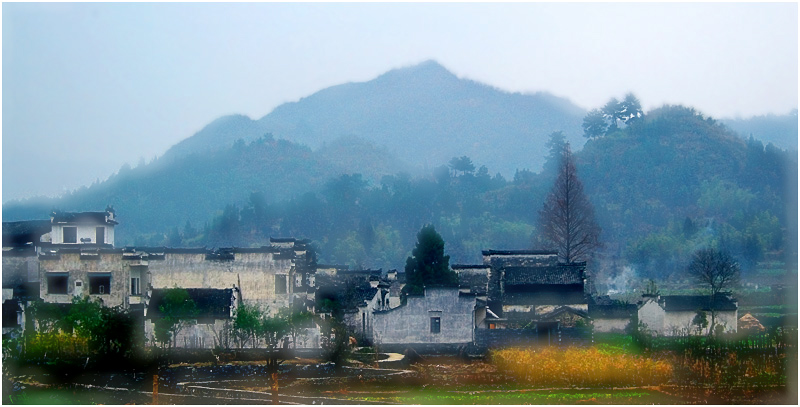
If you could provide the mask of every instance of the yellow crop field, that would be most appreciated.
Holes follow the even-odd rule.
[[[658,385],[667,383],[673,375],[673,366],[669,362],[648,357],[620,353],[604,352],[596,347],[559,349],[554,347],[543,347],[541,348],[510,348],[492,352],[492,361],[500,371],[535,385],[623,387],[636,386]]]

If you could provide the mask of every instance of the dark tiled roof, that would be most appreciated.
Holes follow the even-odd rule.
[[[622,319],[630,318],[636,313],[637,309],[636,304],[605,304],[599,305],[589,304],[589,313],[592,318]]]
[[[14,248],[10,250],[5,250],[1,253],[3,257],[33,257],[38,255],[37,250],[32,246],[24,246],[22,247]],[[5,243],[4,246],[8,246]]]
[[[297,241],[296,239],[291,237],[277,238],[270,237],[270,242],[273,243],[293,243]]]
[[[539,315],[535,318],[539,321],[546,321],[553,320],[562,314],[566,313],[570,313],[579,316],[583,318],[588,318],[589,316],[587,313],[581,310],[570,308],[572,307],[561,306],[548,313]]]
[[[488,265],[472,265],[458,264],[454,264],[450,267],[454,270],[458,270],[481,269],[487,269],[491,267]]]
[[[51,224],[49,220],[27,220],[29,221],[24,221],[2,222],[2,232],[3,236],[28,235],[32,235],[36,234],[40,235],[45,234],[51,231]]]
[[[482,251],[483,256],[494,255],[558,255],[558,252],[553,250],[486,250]]]
[[[344,270],[348,270],[350,266],[348,265],[336,265],[318,264],[317,267],[319,269],[335,269],[340,270],[338,269]]]
[[[212,318],[224,319],[230,317],[230,310],[233,298],[233,289],[206,289],[190,288],[186,290],[196,306],[198,313],[193,317],[200,318]],[[160,307],[162,303],[166,289],[154,289],[151,296],[147,314],[148,319],[157,318],[161,316]]]
[[[670,296],[661,296],[659,302],[665,311],[695,311],[702,310],[706,311],[711,310],[711,301],[710,296],[694,295],[672,295]],[[717,295],[714,299],[714,309],[718,311],[732,311],[738,309],[736,300],[723,295]]]
[[[482,295],[486,295],[488,283],[488,274],[479,272],[462,271],[458,273],[459,288],[469,288],[471,293]]]
[[[506,286],[513,285],[554,284],[583,284],[583,268],[579,266],[567,265],[560,264],[553,266],[525,267],[504,267],[504,281]]]
[[[53,223],[81,223],[85,222],[92,223],[98,223],[117,224],[117,222],[113,220],[105,220],[109,213],[105,212],[62,212],[58,211],[53,213],[52,220]]]
[[[581,289],[569,290],[561,292],[542,291],[530,292],[505,293],[503,303],[506,305],[560,305],[583,304],[587,303],[586,297]]]

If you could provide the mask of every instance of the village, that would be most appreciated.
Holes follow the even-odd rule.
[[[54,304],[71,304],[74,298],[100,299],[105,307],[121,307],[141,318],[147,346],[157,346],[154,330],[166,289],[183,288],[200,308],[194,318],[177,330],[169,345],[178,348],[213,348],[225,345],[218,335],[243,304],[256,306],[273,314],[282,309],[330,317],[330,311],[318,308],[324,298],[334,299],[339,294],[351,294],[344,302],[344,322],[359,345],[403,350],[408,347],[452,352],[462,347],[471,349],[498,347],[516,336],[489,332],[529,328],[537,334],[533,340],[549,344],[587,339],[580,328],[592,325],[594,333],[623,332],[639,321],[649,330],[661,336],[705,335],[713,328],[692,323],[698,312],[711,312],[707,295],[663,296],[645,293],[640,304],[618,304],[603,296],[593,297],[586,292],[586,263],[560,264],[557,252],[545,250],[483,250],[483,264],[451,266],[459,278],[456,285],[426,287],[423,295],[411,297],[402,305],[400,292],[405,284],[405,272],[394,270],[351,270],[346,266],[316,264],[308,241],[292,238],[273,238],[269,247],[251,248],[118,248],[114,246],[115,212],[110,208],[104,212],[54,213],[49,225],[35,221],[14,223],[13,227],[19,234],[4,237],[3,270],[4,316],[16,314],[13,323],[4,323],[4,335],[13,333],[15,328],[36,329],[32,321],[26,321],[25,308],[35,299]],[[739,322],[737,300],[728,293],[715,298],[716,323],[727,333],[737,332]],[[315,349],[321,347],[319,325],[306,328],[291,347]]]
[[[586,262],[561,263],[555,250],[482,250],[483,264],[452,264],[457,283],[424,285],[422,292],[403,295],[407,274],[397,270],[352,270],[347,266],[318,264],[310,241],[293,238],[270,238],[270,245],[256,248],[223,248],[115,247],[114,240],[118,219],[113,208],[97,212],[53,212],[49,221],[3,222],[3,345],[54,326],[41,311],[47,303],[60,310],[62,319],[80,301],[118,310],[132,317],[136,337],[143,338],[135,346],[172,355],[168,360],[178,362],[189,354],[224,364],[241,355],[262,349],[273,352],[266,359],[291,359],[290,354],[320,357],[343,347],[352,355],[367,351],[366,362],[376,367],[402,366],[430,355],[480,358],[512,347],[588,348],[605,335],[644,335],[651,338],[729,337],[764,334],[765,328],[750,314],[740,315],[737,299],[727,291],[711,298],[707,295],[660,295],[656,289],[642,293],[638,303],[617,302],[605,295],[591,295],[587,289]],[[242,325],[246,315],[265,321],[280,316],[292,326],[269,333],[249,331]],[[4,349],[4,353],[19,353],[25,341],[18,341],[17,349]],[[394,358],[400,363],[384,363]]]

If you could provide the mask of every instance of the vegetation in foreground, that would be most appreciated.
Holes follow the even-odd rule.
[[[538,386],[618,387],[646,386],[664,384],[668,382],[674,372],[672,366],[668,361],[663,359],[602,350],[594,346],[589,348],[573,348],[561,349],[553,347],[531,348],[511,348],[493,352],[490,357],[499,371],[503,371],[521,381]]]

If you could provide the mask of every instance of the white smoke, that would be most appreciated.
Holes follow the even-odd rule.
[[[637,280],[637,273],[631,266],[624,266],[619,274],[612,278],[608,279],[607,284],[608,289],[607,291],[608,295],[614,295],[628,292],[637,286],[634,285]]]

